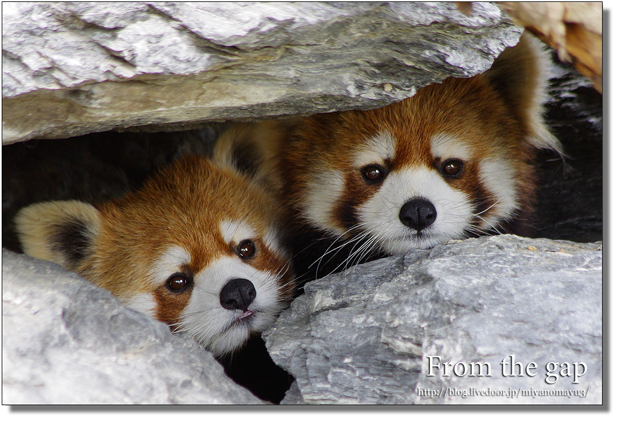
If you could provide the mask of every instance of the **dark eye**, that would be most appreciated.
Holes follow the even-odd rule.
[[[192,280],[187,276],[183,274],[174,274],[167,279],[166,286],[171,292],[179,293],[184,291],[192,285]]]
[[[441,173],[445,176],[451,178],[458,178],[462,174],[463,166],[464,165],[462,161],[458,159],[449,159],[444,161],[441,167]]]
[[[238,255],[243,259],[248,259],[254,256],[256,249],[255,244],[250,240],[244,240],[238,245],[237,250]]]
[[[372,164],[374,165],[369,165],[362,168],[361,171],[362,175],[366,182],[370,184],[379,182],[385,178],[385,173],[386,173],[384,168],[378,165]]]

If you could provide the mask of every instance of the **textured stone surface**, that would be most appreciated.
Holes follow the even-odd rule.
[[[108,291],[97,288],[79,276],[62,270],[59,266],[3,250],[3,404],[110,404],[150,403],[201,404],[262,403],[250,393],[231,381],[224,373],[220,364],[190,338],[172,335],[165,324],[156,322],[144,315],[124,307]]]
[[[301,405],[305,404],[305,402],[296,381],[291,384],[291,385],[284,398],[280,403],[280,405]]]
[[[582,244],[560,241],[526,239],[513,236],[495,236],[456,242],[425,251],[413,251],[408,254],[369,263],[306,285],[305,291],[264,335],[272,358],[296,378],[299,392],[292,391],[284,402],[394,404],[463,403],[558,403],[602,403],[602,252],[600,243]],[[501,361],[511,356],[525,367],[530,363],[538,364],[528,375],[510,376],[510,371],[502,372]],[[465,363],[444,375],[436,370],[429,371],[427,359],[435,355],[446,363]],[[552,385],[547,383],[547,363],[559,362],[555,374],[567,374]],[[490,370],[462,376],[464,367],[470,371],[470,363],[489,363]],[[585,396],[528,396],[532,393],[581,393]],[[582,371],[587,364],[587,372],[573,383],[575,369]],[[516,392],[518,396],[501,395]]]
[[[472,16],[465,16],[451,3],[396,2],[392,3],[353,2],[335,3],[311,2],[289,3],[198,3],[148,2],[110,3],[88,2],[50,3],[4,3],[3,9],[3,142],[7,143],[34,138],[60,138],[124,127],[174,123],[178,129],[199,122],[268,117],[349,109],[378,107],[413,95],[419,88],[448,76],[465,77],[485,71],[504,48],[516,44],[521,31],[492,3],[474,4]]]
[[[2,215],[3,247],[19,252],[12,219],[18,210],[32,203],[48,200],[81,200],[92,202],[107,200],[139,186],[158,166],[169,163],[181,154],[190,152],[207,153],[225,124],[215,124],[200,131],[151,133],[113,132],[95,133],[65,140],[34,140],[2,146]],[[567,156],[563,163],[555,153],[541,150],[537,160],[540,184],[536,217],[530,221],[533,227],[533,236],[582,242],[602,241],[603,179],[602,163],[603,151],[602,96],[591,87],[589,81],[569,65],[556,64],[552,69],[550,100],[547,106],[547,121],[553,132],[562,143]]]

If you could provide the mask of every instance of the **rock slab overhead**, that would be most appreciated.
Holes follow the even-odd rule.
[[[274,361],[292,374],[298,382],[283,403],[346,404],[601,404],[602,398],[602,252],[600,243],[583,244],[541,239],[528,239],[506,235],[459,241],[432,249],[376,261],[306,284],[305,291],[263,336]]]
[[[22,404],[258,404],[262,402],[245,389],[237,385],[225,375],[222,367],[211,355],[190,338],[172,335],[166,325],[125,307],[107,291],[96,287],[77,275],[63,270],[57,265],[3,250],[3,404],[13,405]]]
[[[494,58],[504,49],[517,43],[521,30],[492,3],[475,3],[470,17],[460,13],[453,3],[381,2],[298,2],[199,3],[187,2],[67,2],[16,2],[3,4],[3,143],[11,143],[36,138],[62,138],[111,129],[150,125],[179,129],[206,122],[266,118],[296,114],[375,108],[412,96],[419,88],[450,76],[468,78],[489,68]]]

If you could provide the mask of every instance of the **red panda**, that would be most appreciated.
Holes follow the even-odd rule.
[[[189,334],[219,357],[228,355],[242,346],[253,333],[261,332],[271,325],[292,296],[294,277],[288,256],[279,239],[278,207],[269,194],[226,162],[190,155],[163,169],[146,181],[142,188],[112,201],[93,205],[77,201],[57,201],[38,203],[22,209],[15,217],[17,232],[25,253],[34,257],[51,261],[80,274],[98,286],[107,289],[129,307],[142,312],[170,325],[171,330]]]
[[[561,152],[561,145],[545,126],[542,118],[550,60],[541,42],[525,34],[515,47],[506,49],[485,73],[467,79],[451,78],[422,88],[411,98],[374,110],[327,113],[285,121],[274,121],[234,127],[222,135],[223,141],[237,143],[237,149],[253,149],[260,157],[256,170],[259,177],[274,189],[288,205],[293,233],[291,237],[299,261],[309,254],[305,264],[298,264],[297,274],[331,260],[341,267],[363,260],[370,254],[401,254],[413,248],[427,249],[450,240],[496,232],[511,232],[524,235],[534,207],[536,176],[533,162],[537,149],[548,148]],[[312,253],[311,241],[324,246]],[[334,259],[335,255],[346,249],[345,255]]]

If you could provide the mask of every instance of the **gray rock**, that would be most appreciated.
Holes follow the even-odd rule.
[[[274,361],[295,376],[301,397],[291,397],[291,404],[302,399],[307,403],[422,404],[555,403],[572,404],[602,403],[602,248],[600,243],[583,244],[503,235],[458,241],[426,251],[418,251],[357,266],[347,271],[306,284],[305,291],[263,336]],[[529,373],[518,373],[518,362],[525,368],[531,363]],[[443,370],[443,363],[452,363],[444,372],[430,366],[437,365]]]
[[[284,398],[280,403],[280,405],[301,405],[307,403],[303,399],[303,397],[295,380],[291,385],[289,389],[286,393]]]
[[[3,4],[3,143],[10,143],[35,138],[60,138],[113,129],[149,125],[178,129],[206,122],[260,118],[341,110],[375,108],[412,96],[419,88],[449,76],[468,77],[486,70],[505,47],[515,45],[521,32],[493,3],[475,3],[471,17],[460,13],[452,3],[305,2],[291,3],[94,2],[16,2]]]
[[[263,403],[245,389],[237,385],[225,375],[222,367],[211,355],[190,338],[171,334],[166,325],[125,307],[107,291],[96,287],[77,275],[65,271],[56,265],[3,250],[3,404],[173,404]]]

